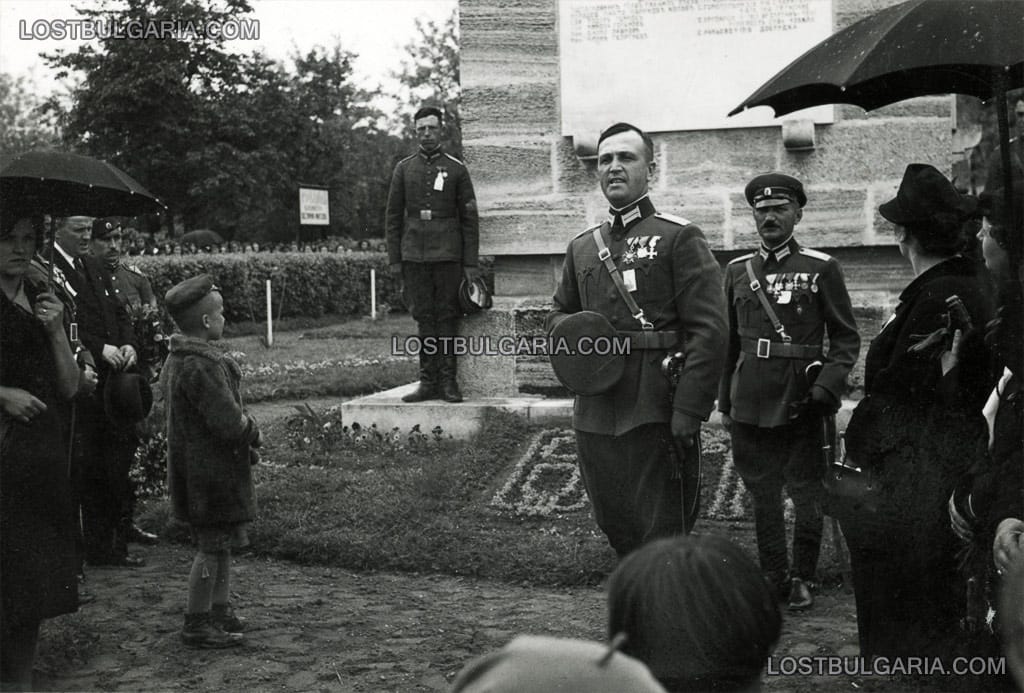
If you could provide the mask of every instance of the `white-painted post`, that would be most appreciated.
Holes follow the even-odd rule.
[[[272,298],[271,279],[266,279],[266,299],[267,321],[267,327],[266,342],[268,347],[273,347],[272,308]]]
[[[371,319],[375,321],[377,316],[376,305],[376,276],[375,269],[371,268],[370,271],[370,287],[371,309]]]

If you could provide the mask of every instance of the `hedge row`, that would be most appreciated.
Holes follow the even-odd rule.
[[[273,317],[318,317],[328,314],[351,315],[370,314],[370,270],[375,268],[378,310],[404,306],[399,291],[399,282],[389,275],[386,253],[371,253],[354,254],[286,253],[167,256],[139,256],[130,258],[129,263],[148,276],[160,304],[167,290],[184,279],[203,273],[211,274],[221,289],[225,304],[225,317],[230,321],[264,321],[266,317],[266,280],[272,280]]]

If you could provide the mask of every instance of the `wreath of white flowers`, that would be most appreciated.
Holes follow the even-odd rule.
[[[569,429],[544,430],[535,435],[527,450],[517,461],[511,473],[490,503],[493,507],[512,511],[519,515],[544,517],[583,509],[587,503],[586,495],[582,491],[574,444],[575,440],[573,432]],[[561,475],[563,483],[553,491],[541,484],[542,478]]]

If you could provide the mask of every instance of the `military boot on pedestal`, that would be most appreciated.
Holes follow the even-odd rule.
[[[445,355],[441,357],[440,398],[446,402],[453,403],[458,403],[463,401],[462,395],[458,387],[456,375],[456,355]]]
[[[419,356],[420,364],[420,380],[416,390],[402,397],[403,402],[411,403],[429,400],[438,398],[438,373],[437,362],[440,357],[433,355],[426,355],[421,351]]]

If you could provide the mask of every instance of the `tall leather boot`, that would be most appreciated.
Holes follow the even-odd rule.
[[[417,389],[401,398],[403,402],[411,403],[429,400],[438,398],[438,361],[441,357],[437,355],[425,355],[421,349],[419,356],[420,367],[419,371],[420,379]]]
[[[447,354],[440,357],[441,361],[440,396],[445,402],[454,403],[462,402],[463,398],[457,384],[456,372],[457,366],[456,356]]]

